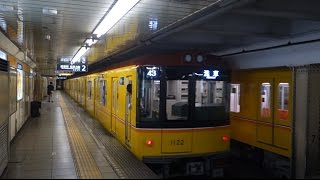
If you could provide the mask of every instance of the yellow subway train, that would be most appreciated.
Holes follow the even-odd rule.
[[[246,157],[254,159],[258,163],[268,169],[277,177],[286,178],[290,178],[291,174],[290,170],[292,133],[292,92],[293,88],[292,77],[292,70],[289,68],[273,68],[269,69],[241,70],[232,72],[232,77],[230,101],[231,139],[231,150],[241,157]]]
[[[164,55],[147,55],[115,64],[101,71],[79,77],[72,78],[64,81],[64,90],[92,116],[100,122],[106,130],[113,134],[117,139],[139,159],[153,168],[161,169],[158,173],[165,177],[181,175],[203,175],[218,176],[222,175],[224,163],[229,154],[230,138],[229,103],[230,72],[227,65],[212,57],[208,57],[202,62],[198,62],[191,57],[189,60],[184,52]]]

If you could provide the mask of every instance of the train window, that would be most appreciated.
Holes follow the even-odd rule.
[[[269,83],[262,83],[261,88],[261,117],[266,118],[271,117],[270,106],[271,96],[270,92],[271,94],[271,84]]]
[[[196,120],[201,121],[217,120],[224,119],[227,114],[226,113],[225,105],[225,101],[224,97],[226,96],[226,83],[223,81],[201,80],[197,80],[196,82],[195,107],[195,116]]]
[[[144,66],[139,69],[139,76],[140,81],[139,86],[139,103],[137,103],[139,111],[141,121],[150,122],[159,120],[160,108],[160,81],[161,71],[160,67],[152,66]]]
[[[91,98],[92,92],[91,94],[92,86],[92,81],[88,81],[88,98],[92,99]]]
[[[169,120],[188,120],[190,109],[189,103],[190,95],[190,79],[192,79],[193,74],[195,70],[194,68],[182,68],[180,67],[178,71],[177,68],[171,67],[173,68],[167,68],[166,71],[166,87],[167,85],[166,92],[166,119]]]
[[[106,92],[106,81],[104,80],[100,80],[100,103],[101,105],[105,105],[105,104],[106,100],[105,102]]]
[[[167,93],[166,98],[167,96],[166,105],[166,110],[167,120],[187,120],[188,118],[188,90],[188,80],[167,80]]]
[[[278,113],[279,119],[283,120],[287,120],[288,118],[288,112],[289,94],[289,83],[279,83],[278,88]]]
[[[159,113],[160,93],[160,80],[143,80],[142,82],[142,86],[140,92],[141,92],[140,99],[140,107],[139,105],[141,120],[144,121],[152,121],[159,120]]]
[[[240,84],[231,84],[230,102],[230,111],[233,112],[239,113],[240,111]]]

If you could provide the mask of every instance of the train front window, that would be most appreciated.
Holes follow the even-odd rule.
[[[188,105],[188,80],[167,80],[167,84],[166,109],[167,120],[187,120],[188,118]]]
[[[211,70],[207,72],[200,67],[156,67],[148,67],[144,66],[139,69],[139,98],[138,109],[140,125],[146,127],[193,127],[212,126],[224,124],[228,120],[229,110],[229,94],[227,90],[228,85],[227,83],[228,77],[222,70],[220,75],[218,70]],[[153,123],[156,121],[160,121],[157,123]]]
[[[192,68],[179,68],[178,72],[176,68],[167,68],[166,71],[166,87],[167,85],[166,92],[166,119],[170,121],[171,120],[188,120],[189,112],[190,112],[189,101],[190,97],[189,96],[189,79],[192,77],[194,69]]]
[[[228,114],[226,107],[226,83],[223,81],[201,80],[197,80],[196,83],[195,105],[195,120],[198,121],[220,120],[226,119],[226,117]]]
[[[141,75],[140,80],[141,80],[139,93],[140,91],[138,107],[141,121],[157,121],[159,120],[160,102],[160,82],[159,78],[160,68],[156,67],[145,67],[141,69]]]

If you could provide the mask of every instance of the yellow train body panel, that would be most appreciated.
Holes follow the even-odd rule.
[[[132,141],[133,145],[131,149],[134,154],[141,160],[144,156],[149,157],[162,156],[193,155],[210,154],[208,153],[216,152],[216,153],[229,151],[230,141],[224,141],[222,137],[230,137],[229,135],[230,131],[228,126],[224,127],[195,129],[169,129],[171,130],[165,129],[161,130],[153,129],[141,129],[133,128]],[[151,140],[153,145],[148,145],[147,142]]]
[[[292,81],[292,72],[286,68],[279,68],[281,69],[259,70],[250,70],[234,72],[232,82],[234,84],[240,84],[240,112],[234,112],[230,113],[231,127],[231,138],[238,141],[278,154],[288,157],[291,157],[291,141],[292,105],[292,90],[293,86]],[[284,93],[287,93],[284,98]],[[286,92],[285,92],[284,87],[286,88]],[[283,105],[285,108],[281,108]]]

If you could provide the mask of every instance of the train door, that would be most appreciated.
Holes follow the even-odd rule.
[[[84,90],[82,91],[84,91],[83,94],[84,102],[83,106],[86,107],[87,105],[87,101],[88,87],[88,83],[86,78],[83,79]]]
[[[127,76],[125,81],[126,83],[126,95],[125,112],[125,142],[129,147],[130,145],[131,136],[131,132],[132,114],[132,96],[133,98],[132,89],[132,76]]]
[[[0,64],[1,62],[0,71],[0,93],[1,97],[0,106],[0,115],[1,113],[0,120],[0,176],[8,164],[10,148],[9,133],[9,120],[8,122],[9,116],[9,103],[10,105],[9,96],[9,84],[8,79],[9,81],[8,74],[8,61],[5,60],[0,58]]]
[[[78,81],[79,80],[75,79],[74,84],[74,100],[77,101],[78,99],[78,89],[79,89],[78,85]]]
[[[81,106],[83,102],[83,82],[80,78],[79,83],[79,88],[80,86],[79,91],[79,96],[80,94],[79,98],[79,102]]]
[[[283,76],[285,77],[275,79],[274,90],[274,102],[274,131],[273,129],[274,136],[274,140],[273,142],[275,146],[282,148],[287,150],[291,148],[291,123],[292,125],[291,116],[292,102],[290,102],[291,100],[291,92],[292,86],[291,81],[291,77],[287,77]]]
[[[80,79],[78,79],[77,82],[77,102],[81,101],[80,100],[80,94],[81,90]]]
[[[286,150],[290,148],[291,144],[290,136],[291,122],[291,116],[290,112],[291,106],[290,100],[289,98],[291,93],[290,88],[291,79],[290,78],[290,74],[287,72],[282,72],[279,76],[262,80],[260,83],[260,107],[258,115],[257,134],[257,141],[271,145]]]
[[[111,94],[112,98],[111,111],[111,132],[115,134],[116,134],[116,126],[118,107],[118,78],[114,77],[112,79],[112,96]]]
[[[272,78],[261,79],[259,82],[260,90],[260,107],[258,113],[257,134],[257,141],[263,143],[269,144],[273,144],[273,95],[274,79]]]

